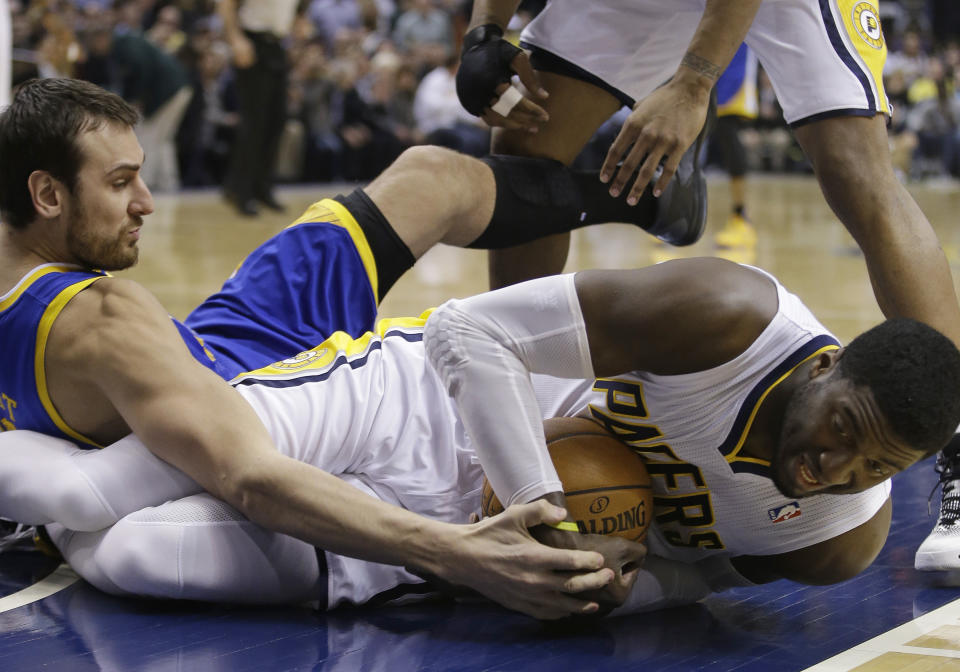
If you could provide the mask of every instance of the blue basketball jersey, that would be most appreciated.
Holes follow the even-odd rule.
[[[313,205],[298,221],[259,247],[241,264],[219,292],[206,299],[183,323],[171,318],[195,359],[228,381],[243,372],[258,369],[314,347],[339,330],[356,337],[372,328],[376,318],[377,275],[373,254],[359,225],[341,204],[326,199]],[[97,443],[69,426],[55,409],[46,386],[45,345],[55,319],[73,296],[109,274],[64,264],[48,264],[36,268],[0,300],[0,430],[28,429],[96,448]]]

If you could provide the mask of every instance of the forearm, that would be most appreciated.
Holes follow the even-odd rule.
[[[504,30],[520,3],[519,0],[476,0],[474,3],[471,18],[467,31],[479,26],[489,24],[495,24]]]
[[[218,0],[217,5],[217,12],[223,24],[224,36],[230,41],[243,34],[239,23],[236,0]]]
[[[638,578],[625,602],[611,613],[617,615],[646,612],[694,603],[714,593],[721,592],[731,588],[756,585],[740,574],[733,566],[729,558],[713,556],[695,563],[689,563],[652,555],[647,557],[642,568],[638,572]]]
[[[707,0],[706,7],[700,22],[674,78],[676,82],[700,89],[708,93],[732,59],[747,33],[759,8],[761,0],[744,0],[740,2],[731,2],[727,0]]]
[[[456,403],[488,479],[501,501],[507,504],[530,500],[563,489],[546,449],[541,412],[528,374],[532,372],[558,376],[592,378],[592,369],[585,329],[572,276],[560,276],[536,280],[441,306],[428,321],[424,337],[428,358]]]
[[[264,527],[288,534],[331,552],[379,563],[402,566],[442,576],[448,575],[447,566],[456,559],[459,552],[456,539],[461,527],[430,519],[372,497],[340,479],[312,466],[276,453],[258,461],[255,468],[239,479],[238,486],[231,497],[233,505],[251,520]]]

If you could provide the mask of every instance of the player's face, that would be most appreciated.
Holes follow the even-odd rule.
[[[99,129],[83,133],[77,139],[83,158],[73,193],[66,198],[65,211],[67,251],[76,262],[88,267],[106,270],[120,270],[134,265],[138,258],[138,239],[144,216],[153,211],[152,196],[138,174],[143,161],[143,152],[132,129],[106,123]]]
[[[795,392],[788,405],[780,440],[771,463],[775,486],[788,497],[801,497],[817,494],[848,494],[862,491],[887,479],[920,459],[922,454],[895,435],[882,415],[869,388],[855,387],[850,380],[838,377],[832,362],[827,370],[813,378]]]

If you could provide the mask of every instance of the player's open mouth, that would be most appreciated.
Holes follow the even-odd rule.
[[[798,467],[797,471],[802,484],[813,487],[821,485],[820,481],[815,477],[806,463],[805,459],[802,455],[798,461]]]

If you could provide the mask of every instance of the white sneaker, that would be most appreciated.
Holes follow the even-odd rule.
[[[915,569],[923,571],[937,571],[960,570],[960,453],[952,451],[954,457],[950,458],[942,452],[938,454],[935,469],[940,476],[940,485],[942,493],[942,500],[937,524],[921,545],[915,555]],[[951,444],[957,443],[955,439]]]

